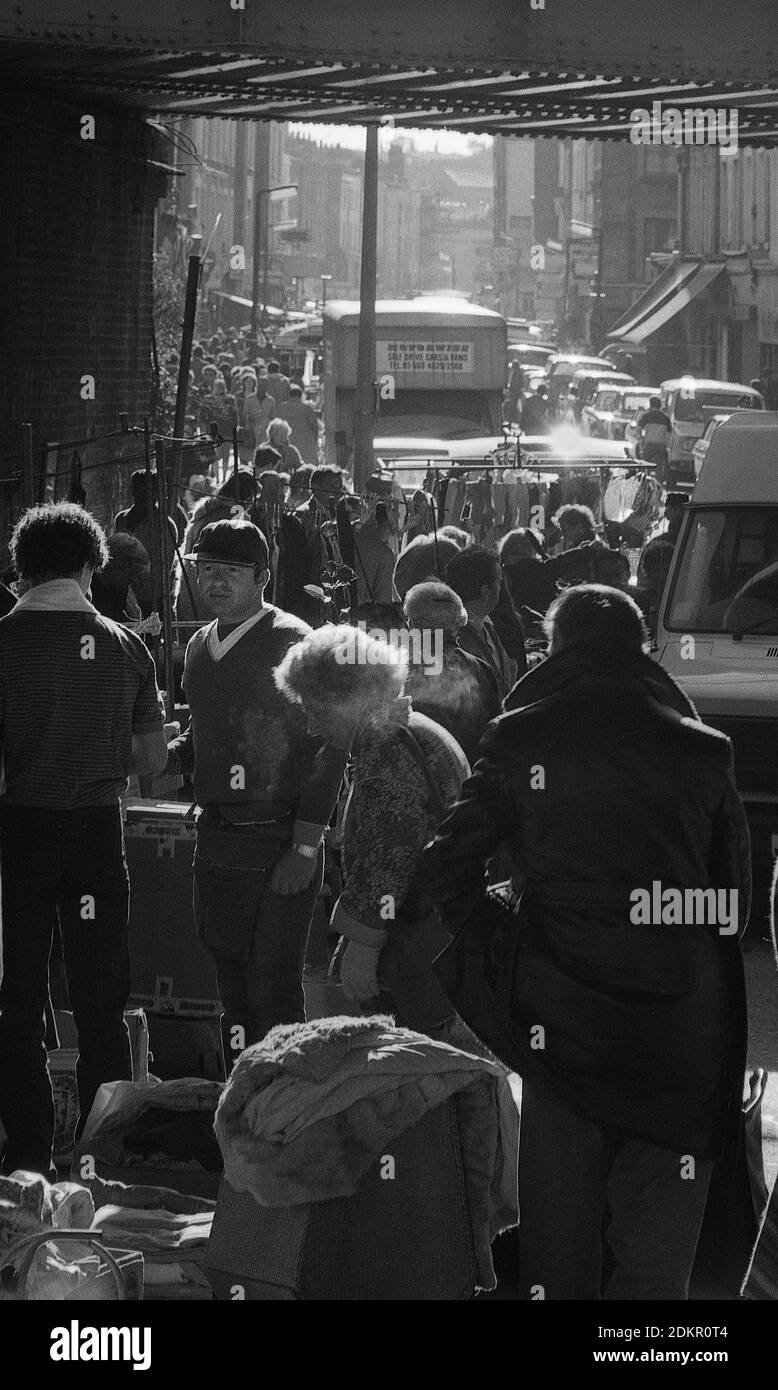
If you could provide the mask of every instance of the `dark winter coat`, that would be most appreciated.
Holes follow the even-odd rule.
[[[505,838],[509,842],[515,887],[523,893],[517,922],[505,1062],[545,1087],[573,1111],[680,1153],[714,1157],[731,1136],[740,1110],[746,1034],[744,982],[738,939],[709,926],[637,926],[631,918],[631,892],[659,881],[663,887],[737,889],[740,927],[744,931],[750,906],[749,838],[743,807],[734,785],[730,740],[703,725],[681,691],[653,661],[642,655],[629,665],[572,651],[553,656],[518,683],[506,704],[510,708],[485,732],[475,770],[425,856],[444,924],[454,933],[480,908],[485,862]]]

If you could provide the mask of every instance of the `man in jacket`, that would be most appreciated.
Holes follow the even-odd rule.
[[[547,617],[550,657],[521,681],[481,743],[479,763],[426,855],[444,921],[453,931],[479,907],[485,864],[503,838],[509,839],[514,887],[522,890],[501,1059],[523,1076],[519,1177],[521,1216],[520,1273],[523,1297],[577,1300],[602,1297],[604,1219],[613,1267],[603,1294],[611,1299],[684,1299],[702,1219],[713,1161],[731,1141],[739,1118],[745,1060],[745,1001],[738,933],[744,931],[750,907],[749,841],[744,812],[733,782],[731,746],[725,736],[703,725],[677,686],[644,652],[645,630],[637,605],[624,593],[593,585],[572,589],[554,602]]]

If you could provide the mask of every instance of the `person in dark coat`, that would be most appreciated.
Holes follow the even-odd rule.
[[[459,635],[459,644],[466,651],[486,662],[494,671],[501,697],[505,697],[512,688],[518,673],[526,671],[526,661],[521,630],[516,632],[517,623],[515,611],[508,600],[513,617],[511,636],[518,657],[508,653],[491,615],[498,609],[502,593],[502,579],[499,556],[485,548],[473,546],[459,552],[447,563],[444,575],[445,582],[452,588],[465,605],[468,616],[468,622]]]
[[[529,528],[517,528],[507,533],[500,542],[499,553],[504,585],[507,589],[516,611],[526,624],[536,622],[539,615],[544,615],[558,593],[556,582],[547,557],[542,539],[537,533]]]
[[[420,636],[409,644],[410,667],[404,692],[412,699],[413,708],[446,729],[458,742],[471,765],[475,760],[480,739],[487,725],[500,711],[500,700],[496,677],[490,665],[462,649],[457,640],[457,633],[467,625],[467,613],[460,598],[446,584],[429,582],[414,586],[406,595],[404,609],[411,634]]]
[[[416,536],[401,552],[396,563],[394,573],[394,584],[400,598],[404,599],[409,589],[415,585],[429,580],[442,579],[444,570],[449,561],[458,554],[461,548],[456,542],[441,535],[434,536]]]
[[[93,576],[90,593],[92,603],[99,613],[120,623],[137,620],[142,616],[135,590],[150,571],[150,558],[137,537],[125,532],[118,532],[107,539],[108,563]]]
[[[427,881],[451,932],[483,911],[484,866],[501,840],[509,840],[514,890],[521,892],[502,1060],[523,1077],[519,1175],[521,1296],[560,1299],[685,1299],[714,1159],[732,1150],[740,1121],[746,1038],[745,992],[738,934],[747,926],[751,894],[748,828],[734,781],[731,742],[703,724],[679,687],[645,653],[646,631],[632,598],[603,586],[581,586],[557,598],[547,615],[550,657],[519,682],[481,741],[479,762],[425,856]],[[602,1289],[603,1223],[614,1269]]]

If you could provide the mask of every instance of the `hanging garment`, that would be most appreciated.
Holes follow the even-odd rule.
[[[505,526],[506,514],[507,489],[502,470],[497,470],[492,486],[492,501],[494,526],[501,529]]]
[[[462,513],[465,500],[465,483],[461,475],[449,478],[445,502],[445,524],[458,526],[462,518]]]

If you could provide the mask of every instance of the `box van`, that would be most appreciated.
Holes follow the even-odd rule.
[[[379,414],[375,435],[414,438],[461,439],[500,434],[503,416],[503,395],[507,378],[507,333],[505,319],[497,313],[459,299],[423,297],[408,301],[378,301],[376,305],[376,375],[379,387]],[[324,418],[328,462],[339,462],[339,447],[348,453],[355,431],[359,302],[331,301],[324,311]]]
[[[737,783],[750,817],[757,914],[765,910],[773,857],[778,853],[778,413],[739,412],[722,421],[714,432],[684,517],[659,610],[656,654],[662,666],[683,685],[704,721],[726,733],[733,741]]]
[[[671,433],[669,445],[669,466],[666,484],[668,490],[693,487],[694,481],[693,448],[712,416],[735,408],[764,409],[764,400],[759,392],[745,384],[699,379],[689,375],[680,378],[664,381],[660,388],[661,407],[671,420]]]

